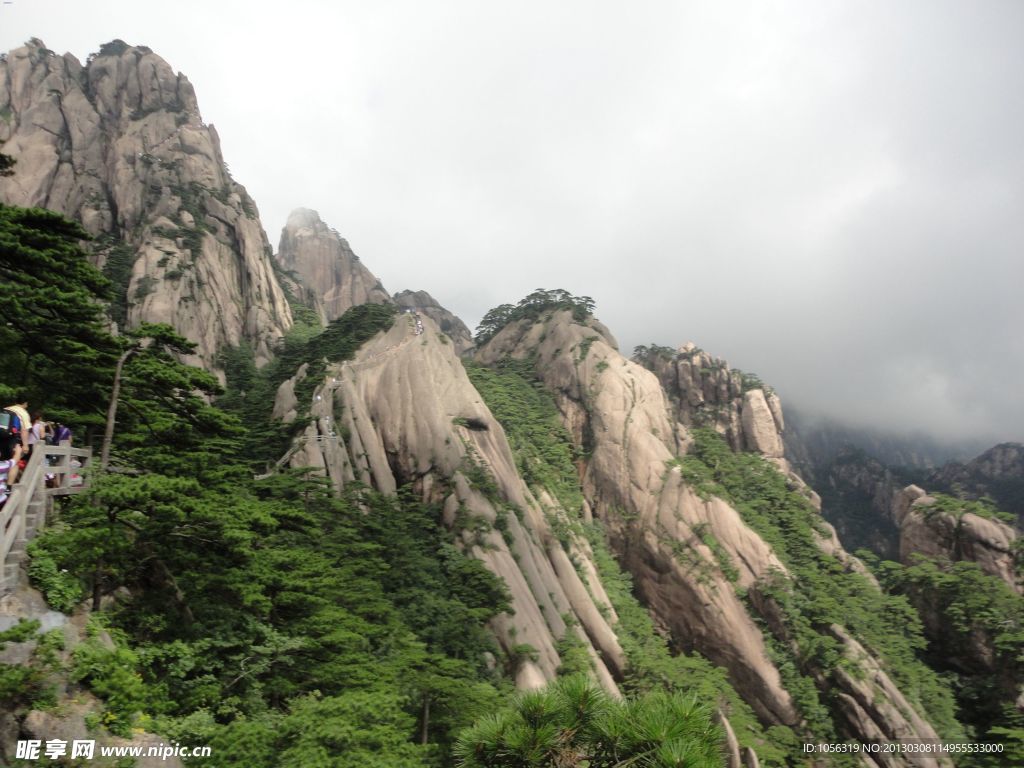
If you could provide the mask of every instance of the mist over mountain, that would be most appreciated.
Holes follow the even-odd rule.
[[[297,204],[311,207],[341,232],[388,288],[423,287],[472,327],[492,307],[543,286],[563,286],[593,298],[627,352],[638,344],[696,342],[772,382],[788,402],[855,427],[921,432],[943,439],[1022,440],[1024,413],[1012,383],[1024,378],[1020,301],[1024,162],[1020,150],[1024,56],[1014,31],[1024,26],[1021,4],[999,0],[979,8],[945,0],[727,7],[714,3],[644,6],[625,16],[611,5],[575,2],[467,9],[463,3],[396,3],[375,10],[360,4],[296,2],[285,13],[182,1],[173,15],[125,0],[76,7],[50,0],[18,1],[0,10],[0,49],[13,49],[34,35],[83,59],[113,37],[149,46],[204,87],[204,114],[231,149],[231,167],[258,203],[272,242]],[[252,62],[252,77],[239,72],[239,62]]]

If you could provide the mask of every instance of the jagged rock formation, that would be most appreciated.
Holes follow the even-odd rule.
[[[425,291],[405,290],[395,294],[392,298],[399,307],[413,310],[431,318],[438,326],[452,341],[458,354],[463,355],[474,347],[474,342],[469,329],[461,319],[446,309]]]
[[[724,360],[713,357],[689,341],[675,352],[663,347],[642,347],[637,349],[635,360],[655,373],[671,403],[675,420],[687,426],[712,426],[723,436],[734,450],[753,450],[771,458],[781,458],[784,454],[783,440],[784,422],[780,400],[774,392],[767,388],[755,377],[730,368]]]
[[[978,499],[986,496],[992,498],[1000,508],[1018,516],[1018,521],[1024,521],[1024,445],[1017,443],[1003,443],[993,447],[966,463],[950,462],[933,472],[927,479],[928,487],[947,492],[969,499]]]
[[[0,61],[0,140],[4,152],[18,160],[15,176],[0,180],[0,199],[12,205],[48,207],[81,222],[100,248],[98,261],[115,284],[114,319],[131,327],[142,322],[167,322],[198,345],[195,362],[216,370],[220,350],[247,341],[253,346],[258,362],[269,360],[274,343],[291,325],[290,311],[272,270],[269,246],[250,195],[228,174],[215,128],[202,122],[192,84],[147,48],[111,42],[83,66],[73,55],[56,56],[35,39]]]
[[[507,326],[478,351],[477,358],[490,365],[506,357],[534,360],[536,373],[556,396],[564,421],[590,455],[583,471],[583,490],[596,518],[600,518],[621,563],[632,573],[637,589],[660,623],[669,628],[677,645],[698,650],[728,670],[737,688],[765,721],[793,725],[800,720],[765,645],[764,636],[726,574],[725,561],[735,564],[734,584],[749,591],[765,622],[780,621],[770,600],[759,596],[758,584],[787,571],[770,547],[726,502],[717,498],[702,498],[687,486],[673,461],[688,445],[687,429],[673,415],[682,409],[667,399],[656,375],[621,356],[599,322],[576,323],[569,312],[555,312],[537,322],[523,320]],[[836,676],[839,692],[851,701],[844,713],[849,731],[860,738],[936,738],[934,728],[916,713],[874,657],[839,626],[832,633],[864,676]],[[818,546],[852,561],[835,539],[823,536]],[[699,533],[710,531],[717,547],[706,546]],[[732,399],[738,396],[726,389],[726,397],[742,412]],[[928,759],[921,765],[938,765],[940,761]]]
[[[428,317],[423,318],[425,333],[415,334],[412,318],[401,314],[392,329],[363,346],[354,360],[332,367],[314,393],[311,411],[313,421],[300,439],[301,449],[291,459],[292,465],[321,467],[338,489],[356,480],[390,494],[401,484],[412,482],[424,499],[443,504],[446,523],[461,530],[463,545],[509,586],[514,613],[494,620],[494,633],[508,655],[519,659],[515,677],[520,688],[538,687],[553,678],[561,662],[556,645],[566,632],[575,632],[587,645],[601,685],[617,695],[615,680],[624,671],[625,659],[613,628],[615,620],[586,543],[577,540],[567,552],[552,531],[550,521],[566,513],[549,494],[534,495],[518,475],[504,432],[470,383],[452,345],[442,340],[439,327]],[[275,410],[281,414],[295,413],[294,380],[281,385]]]
[[[917,486],[910,485],[895,494],[892,501],[891,514],[900,531],[900,560],[908,564],[914,554],[956,562],[964,560],[975,562],[984,572],[1001,579],[1014,589],[1021,591],[1016,578],[1013,544],[1017,535],[1012,526],[998,520],[980,516],[969,511],[950,511],[936,507],[936,499]]]
[[[389,303],[391,298],[378,279],[362,264],[345,239],[323,222],[316,211],[300,208],[291,213],[282,232],[276,260],[281,269],[294,281],[293,288],[301,302],[316,311],[323,325],[336,319],[353,306],[369,303]]]
[[[995,446],[969,462],[950,462],[930,472],[888,466],[863,450],[846,446],[826,463],[819,464],[813,471],[823,499],[822,512],[836,527],[842,539],[850,549],[865,547],[886,559],[900,559],[902,550],[904,561],[920,531],[901,536],[902,515],[895,514],[894,498],[905,486],[919,484],[931,490],[970,500],[989,498],[1002,510],[1020,516],[1024,510],[1024,445],[1009,443]],[[929,544],[925,547],[929,552],[937,547]],[[922,542],[929,540],[929,535],[923,535]],[[939,537],[945,541],[949,536],[944,534]],[[801,471],[808,465],[800,462]],[[948,549],[944,544],[938,550]]]

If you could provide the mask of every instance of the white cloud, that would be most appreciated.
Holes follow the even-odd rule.
[[[473,2],[179,2],[156,11],[139,2],[19,0],[0,8],[0,48],[12,48],[34,35],[81,58],[114,37],[149,46],[193,80],[205,118],[217,125],[231,170],[256,198],[272,243],[292,207],[311,206],[343,234],[389,289],[426,288],[472,324],[488,307],[517,299],[536,286],[561,287],[597,298],[599,312],[626,347],[651,341],[673,345],[689,339],[772,382],[789,401],[862,421],[941,433],[1024,439],[1024,409],[1016,393],[1024,372],[1024,258],[1024,157],[1019,138],[1024,132],[1024,6],[1015,0],[775,3],[592,2],[489,4]]]

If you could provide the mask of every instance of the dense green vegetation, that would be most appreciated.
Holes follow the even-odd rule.
[[[69,394],[89,393],[101,415],[119,352],[124,361],[110,475],[94,476],[91,491],[69,500],[57,522],[32,541],[30,576],[54,607],[67,611],[92,596],[88,637],[61,655],[58,635],[39,638],[30,664],[0,667],[0,708],[10,712],[54,705],[60,679],[81,683],[102,701],[103,711],[91,726],[127,736],[137,727],[215,749],[208,766],[425,766],[445,763],[456,733],[478,713],[492,711],[506,696],[499,651],[484,628],[487,620],[508,608],[504,586],[477,561],[465,556],[439,521],[440,511],[403,494],[391,499],[358,487],[339,499],[320,479],[289,472],[254,481],[248,451],[282,428],[268,419],[275,389],[302,362],[310,366],[299,397],[307,401],[328,360],[344,359],[392,320],[392,308],[360,307],[322,331],[285,339],[277,363],[257,372],[243,349],[231,358],[231,393],[223,395],[214,376],[178,361],[194,347],[166,326],[144,326],[120,338],[109,337],[101,321],[107,283],[76,246],[81,231],[50,213],[1,208],[0,225],[6,268],[38,302],[5,326],[10,354],[4,385],[16,377],[38,385],[33,401],[48,408]],[[27,624],[0,635],[0,643],[27,639],[36,629]],[[20,301],[10,278],[11,303]],[[64,316],[79,323],[65,330]],[[272,444],[259,455],[274,456]]]
[[[964,732],[955,715],[955,704],[950,685],[919,659],[926,645],[919,616],[904,597],[882,593],[863,575],[846,569],[836,558],[823,552],[816,544],[816,535],[825,534],[820,517],[802,494],[787,487],[786,479],[760,455],[732,452],[718,434],[711,430],[694,430],[695,449],[680,462],[686,481],[700,492],[717,495],[730,501],[753,529],[772,546],[792,575],[789,579],[780,574],[751,594],[753,613],[758,613],[756,600],[768,600],[780,610],[785,633],[775,633],[773,646],[785,681],[817,737],[840,735],[834,697],[834,670],[850,666],[842,655],[840,642],[827,631],[831,624],[843,625],[884,662],[887,670],[911,702],[949,739],[963,738]],[[826,684],[819,688],[809,679],[812,671],[824,672]],[[796,652],[792,653],[790,641],[795,642]]]
[[[884,587],[892,593],[907,596],[925,619],[925,629],[929,642],[923,655],[929,664],[952,680],[961,719],[973,729],[973,736],[976,740],[1002,742],[1007,747],[1001,761],[990,764],[1024,764],[1024,717],[1014,704],[1024,679],[1024,599],[1001,579],[984,573],[977,563],[940,561],[918,556],[907,566],[868,557]],[[982,757],[976,764],[987,765]]]
[[[132,594],[103,615],[119,640],[116,651],[90,642],[77,648],[71,673],[105,701],[104,727],[121,734],[140,724],[177,738],[215,747],[211,765],[238,766],[312,765],[329,753],[332,765],[430,765],[444,756],[457,730],[501,699],[503,683],[486,669],[486,653],[498,653],[483,625],[507,606],[503,587],[479,562],[462,555],[438,520],[439,511],[405,496],[386,498],[365,489],[337,499],[320,481],[288,473],[255,483],[245,468],[223,454],[201,481],[170,463],[141,477],[119,476],[98,479],[90,499],[79,498],[62,514],[62,524],[43,533],[33,545],[33,564],[53,562],[49,572],[63,574],[59,589],[77,586],[81,597],[99,584],[104,595],[125,587]]]
[[[549,766],[599,768],[718,768],[723,763],[720,752],[721,730],[711,722],[711,712],[691,698],[678,694],[657,693],[623,701],[613,699],[583,675],[562,679],[544,691],[519,695],[511,707],[482,719],[461,736],[456,750],[465,768],[545,768]]]
[[[293,425],[287,426],[270,419],[278,387],[306,364],[306,375],[294,388],[299,404],[308,404],[316,386],[322,383],[328,362],[339,362],[351,358],[359,347],[377,333],[391,326],[398,308],[392,305],[368,304],[354,307],[321,330],[315,317],[306,312],[279,345],[275,360],[257,370],[251,348],[244,346],[224,353],[222,360],[227,380],[227,391],[217,402],[221,408],[238,416],[247,428],[235,450],[255,469],[260,471],[284,454],[297,430],[305,427],[307,412],[299,413]]]
[[[14,387],[26,390],[30,404],[39,403],[44,394],[50,415],[63,420],[76,413],[79,423],[100,424],[116,347],[106,330],[102,302],[110,298],[109,282],[90,265],[79,243],[88,236],[79,226],[45,210],[16,208],[0,204],[0,369],[3,373],[0,396],[10,403]]]
[[[465,366],[469,378],[505,431],[516,460],[517,469],[529,486],[547,489],[567,511],[578,515],[583,501],[575,462],[578,456],[570,435],[562,423],[556,407],[550,395],[532,375],[533,362],[527,360],[517,361],[506,358],[493,369],[467,362]]]
[[[284,474],[246,488],[208,489],[187,479],[150,476],[99,485],[96,499],[77,502],[63,514],[63,526],[46,531],[35,543],[34,560],[50,559],[85,591],[93,571],[82,553],[98,546],[97,538],[117,539],[104,549],[105,590],[128,586],[133,596],[103,616],[117,629],[118,647],[113,652],[96,643],[78,647],[72,672],[107,703],[103,724],[117,733],[143,723],[165,734],[216,747],[212,765],[277,766],[286,754],[294,764],[312,764],[319,751],[349,750],[330,765],[426,765],[443,755],[456,730],[500,699],[503,683],[486,669],[485,653],[497,651],[482,625],[507,605],[503,587],[479,562],[462,555],[438,521],[438,512],[405,496],[393,500],[365,490],[339,500],[314,480]],[[109,514],[129,518],[132,528],[110,531]],[[380,744],[392,744],[394,751],[377,753]],[[306,732],[298,745],[291,737]]]
[[[622,688],[634,697],[659,692],[681,693],[719,709],[729,717],[741,745],[755,748],[763,765],[784,765],[786,754],[795,754],[800,745],[794,733],[785,728],[763,729],[750,709],[730,685],[725,671],[697,655],[672,654],[665,639],[654,628],[653,621],[633,593],[631,577],[623,572],[609,551],[599,524],[584,524],[579,514],[582,497],[575,465],[578,451],[559,417],[553,397],[536,378],[532,362],[505,359],[492,368],[468,364],[467,373],[497,419],[501,422],[514,452],[520,473],[535,488],[546,488],[561,504],[565,513],[549,512],[548,521],[557,536],[566,544],[572,536],[585,539],[592,550],[602,583],[618,619],[615,630],[630,665]],[[586,583],[586,573],[579,573]]]
[[[487,342],[499,331],[510,323],[524,319],[537,319],[544,313],[561,310],[571,311],[578,322],[582,322],[592,314],[595,304],[589,296],[577,297],[562,289],[547,290],[537,289],[514,305],[504,304],[489,310],[481,320],[475,335],[475,340],[478,346]]]

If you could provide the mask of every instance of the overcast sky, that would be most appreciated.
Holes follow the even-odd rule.
[[[787,402],[861,424],[923,430],[942,436],[1024,440],[1024,3],[1019,0],[728,2],[309,2],[177,2],[15,0],[0,5],[0,49],[9,50],[33,36],[82,59],[113,38],[149,46],[194,83],[204,119],[216,125],[233,174],[255,197],[272,244],[291,209],[310,206],[341,232],[389,290],[426,289],[472,326],[491,307],[545,286],[590,295],[625,351],[642,342],[676,346],[689,340],[774,384]]]

